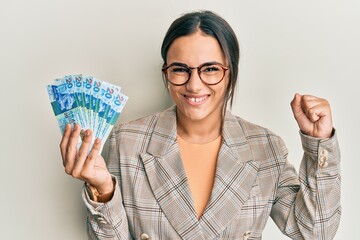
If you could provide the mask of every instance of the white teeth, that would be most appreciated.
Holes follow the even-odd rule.
[[[189,100],[193,102],[197,102],[197,103],[202,101],[206,99],[208,97],[204,96],[206,97],[198,98],[190,98],[188,97]]]

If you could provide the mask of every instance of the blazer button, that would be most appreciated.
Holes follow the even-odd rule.
[[[141,240],[149,240],[150,238],[149,237],[146,233],[142,233],[140,237]]]
[[[248,239],[250,236],[251,232],[250,231],[246,231],[243,236],[243,240],[248,240]]]
[[[328,162],[327,161],[325,162],[321,165],[322,168],[326,168],[328,166]]]
[[[328,151],[325,149],[321,149],[320,152],[320,156],[322,156],[327,157],[328,155]]]

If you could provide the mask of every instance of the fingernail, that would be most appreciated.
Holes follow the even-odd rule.
[[[86,137],[89,137],[90,135],[90,130],[88,128],[85,132]]]
[[[101,142],[101,140],[102,139],[98,138],[95,140],[95,144],[96,142],[97,144]]]
[[[83,129],[80,131],[80,136],[82,141],[84,138],[84,133],[85,133]]]

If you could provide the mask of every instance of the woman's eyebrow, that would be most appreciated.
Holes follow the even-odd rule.
[[[194,68],[192,67],[191,67],[188,65],[182,62],[173,62],[168,65],[169,66],[181,66],[190,68]],[[223,64],[217,61],[211,61],[202,63],[198,66],[196,67],[203,66],[216,64],[220,64],[223,65]]]
[[[175,66],[173,65],[177,66],[181,66],[189,68],[190,67],[186,64],[181,62],[173,62],[168,65],[169,66]]]
[[[205,62],[200,65],[201,66],[203,66],[216,64],[224,65],[222,63],[215,61],[211,61],[209,62]]]

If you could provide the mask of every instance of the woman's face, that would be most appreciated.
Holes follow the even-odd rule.
[[[211,118],[218,119],[221,115],[224,96],[228,82],[228,70],[226,73],[224,78],[219,84],[210,86],[203,83],[199,77],[196,69],[192,70],[190,79],[185,85],[177,86],[168,83],[169,92],[173,100],[177,106],[177,110],[178,118],[186,118],[189,120],[196,121],[203,120],[207,118]],[[206,62],[216,62],[220,63],[224,66],[228,66],[226,60],[218,41],[214,37],[207,35],[200,31],[197,31],[190,35],[180,37],[174,40],[170,46],[167,55],[167,66],[175,62],[183,63],[191,67],[197,67]]]

